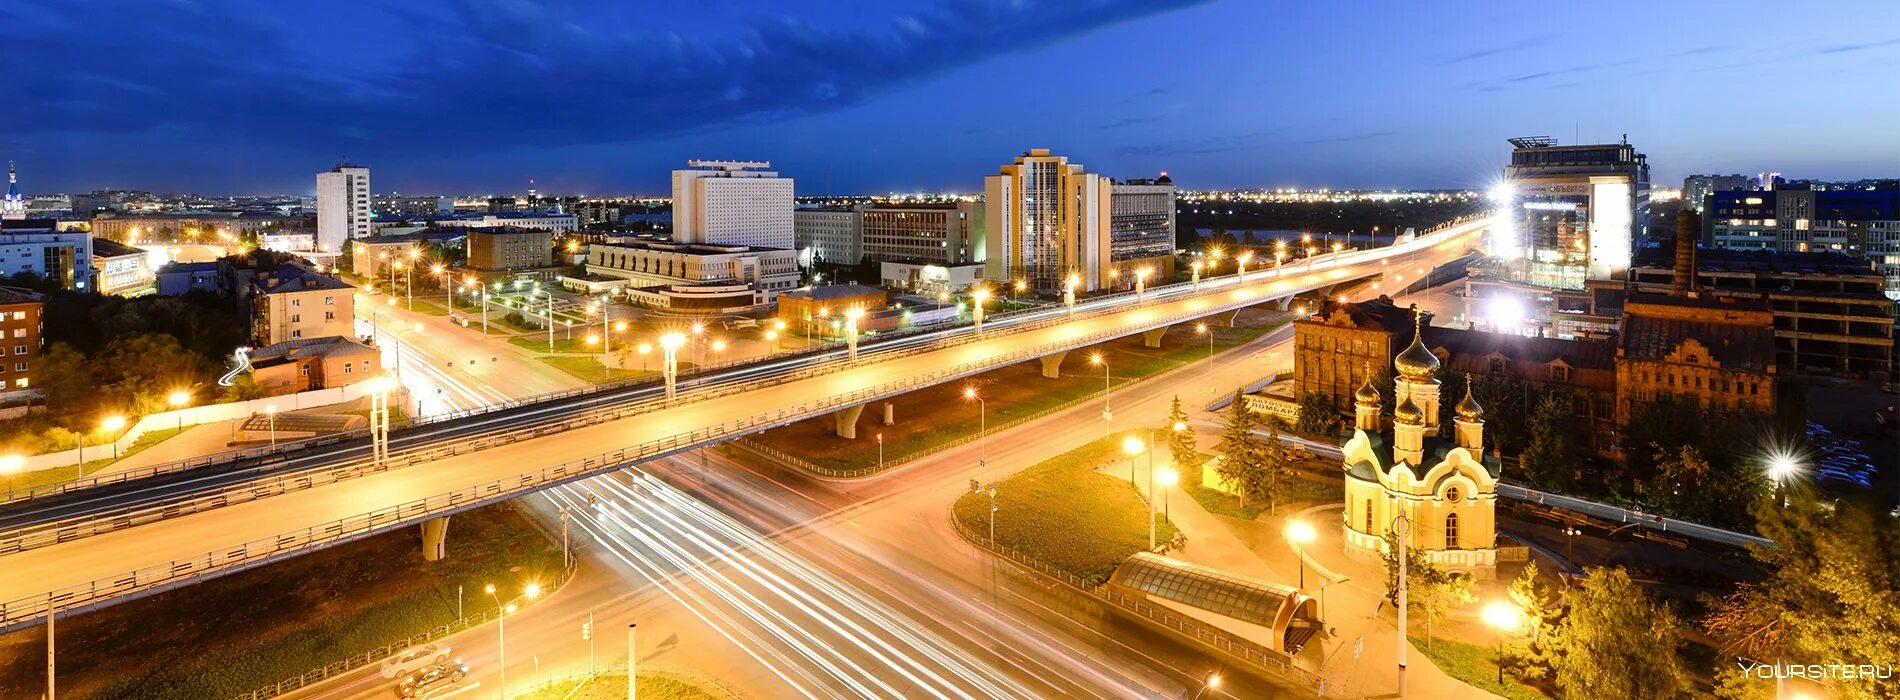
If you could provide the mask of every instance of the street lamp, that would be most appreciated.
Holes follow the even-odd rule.
[[[275,423],[278,408],[274,405],[265,406],[265,411],[269,425],[270,444],[273,448],[276,446]]]
[[[858,325],[865,312],[862,307],[854,306],[846,309],[844,314],[846,338],[848,347],[848,359],[854,361],[858,358]]]
[[[1300,572],[1300,588],[1304,591],[1304,545],[1309,544],[1316,539],[1317,533],[1311,525],[1303,521],[1295,520],[1289,523],[1286,530],[1288,540],[1296,544],[1295,551],[1296,555],[1299,560]]]
[[[1197,700],[1210,689],[1217,689],[1222,682],[1222,678],[1218,672],[1208,672],[1204,678],[1203,686],[1195,695],[1193,700]]]
[[[670,332],[661,336],[660,341],[663,352],[663,376],[665,387],[665,397],[670,399],[675,397],[676,391],[678,350],[686,341],[685,336],[678,332]]]
[[[1109,395],[1110,383],[1110,367],[1103,353],[1097,352],[1090,355],[1090,364],[1100,365],[1104,371],[1104,390],[1103,394],[1104,404],[1102,415],[1105,422],[1104,430],[1105,436],[1112,430],[1112,414]]]
[[[980,334],[982,329],[982,325],[984,316],[984,304],[990,296],[990,291],[986,288],[979,288],[972,291],[973,307],[974,332]]]
[[[191,395],[188,391],[182,390],[176,390],[169,395],[168,399],[170,404],[178,413],[178,419],[177,428],[181,433],[183,428],[182,424],[184,413],[183,409],[191,402]]]
[[[1171,522],[1170,489],[1179,483],[1179,473],[1173,467],[1164,467],[1156,474],[1156,478],[1163,489],[1163,517]]]
[[[1237,265],[1237,282],[1244,284],[1245,280],[1244,276],[1246,267],[1248,263],[1253,257],[1253,253],[1250,249],[1239,254],[1236,259]]]
[[[1512,604],[1502,601],[1495,601],[1486,605],[1482,610],[1482,617],[1485,623],[1498,630],[1497,681],[1501,686],[1504,681],[1503,670],[1504,666],[1503,645],[1506,633],[1516,630],[1521,623],[1521,612]]]
[[[0,475],[14,475],[19,473],[24,469],[25,460],[22,456],[15,454],[0,456]]]
[[[1211,391],[1213,389],[1214,369],[1214,343],[1215,337],[1207,323],[1203,322],[1197,322],[1195,326],[1196,333],[1206,335],[1208,340],[1208,353],[1207,374]]]
[[[1066,280],[1064,290],[1064,301],[1068,315],[1073,315],[1074,311],[1076,296],[1076,290],[1080,282],[1079,276],[1075,274],[1071,274]]]
[[[1136,279],[1135,290],[1138,302],[1142,300],[1145,292],[1145,280],[1152,274],[1152,270],[1146,268],[1136,271]]]
[[[1190,266],[1192,271],[1192,280],[1193,288],[1198,291],[1200,287],[1200,278],[1203,265],[1202,261],[1193,261]]]
[[[1782,506],[1786,504],[1785,493],[1786,481],[1801,470],[1801,466],[1793,454],[1785,451],[1777,451],[1769,456],[1768,465],[1768,470],[1775,484],[1777,504]]]
[[[978,402],[979,406],[979,470],[986,468],[986,403],[978,394],[975,387],[965,387],[963,395],[966,400],[974,400]]]
[[[114,436],[113,443],[115,460],[120,457],[117,437],[119,432],[123,429],[126,423],[126,419],[122,416],[116,414],[106,417],[102,422],[102,430]]]
[[[485,586],[485,591],[495,600],[499,612],[497,617],[498,629],[498,665],[501,696],[506,699],[505,620],[507,614],[516,610],[518,602],[524,599],[532,600],[540,594],[541,590],[538,583],[530,583],[525,586],[522,594],[505,603],[499,600],[496,586],[491,583]]]

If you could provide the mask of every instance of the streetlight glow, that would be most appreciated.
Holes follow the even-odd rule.
[[[1145,448],[1143,442],[1138,438],[1132,435],[1128,435],[1124,440],[1122,444],[1122,448],[1125,453],[1132,456],[1141,454]]]
[[[1317,536],[1315,529],[1309,524],[1303,521],[1296,520],[1289,523],[1286,530],[1287,537],[1294,542],[1304,544],[1313,542]]]
[[[663,348],[670,350],[676,349],[682,346],[685,342],[685,338],[683,334],[676,332],[671,332],[661,335],[660,342]]]

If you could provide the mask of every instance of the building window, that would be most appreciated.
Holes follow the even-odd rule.
[[[17,339],[26,337],[27,333],[26,329],[22,328],[14,329],[13,333],[13,337]]]
[[[329,306],[334,305],[334,296],[326,296],[324,299],[324,305]]]
[[[292,314],[289,322],[296,323],[300,322],[301,318],[300,314]]]
[[[1505,374],[1506,369],[1506,361],[1502,358],[1491,358],[1489,362],[1489,373],[1495,375]]]
[[[302,364],[300,368],[302,376],[309,377],[311,368],[309,364]]]
[[[23,389],[29,387],[29,378],[20,378],[15,380],[15,387]]]
[[[346,361],[343,365],[344,374],[351,374],[353,370],[353,363]]]
[[[13,319],[17,321],[22,321],[26,320],[27,314],[23,311],[14,311],[13,314]]]
[[[26,355],[28,352],[28,345],[16,345],[14,350],[14,354],[19,355]]]
[[[335,312],[325,312],[325,321],[335,321]]]
[[[1552,381],[1561,382],[1568,382],[1570,378],[1570,368],[1566,366],[1554,365],[1549,368],[1549,376]]]
[[[28,371],[28,364],[23,362],[15,364],[15,372],[24,372]]]
[[[1444,529],[1446,548],[1450,549],[1457,548],[1458,542],[1458,517],[1456,513],[1446,515]]]
[[[290,306],[294,308],[300,306],[300,299],[296,298],[292,298],[290,301]]]
[[[1369,534],[1373,532],[1373,519],[1372,500],[1368,498],[1364,500],[1363,507],[1363,514],[1364,526],[1363,530]]]
[[[301,338],[301,330],[293,330],[289,333],[291,338]]]

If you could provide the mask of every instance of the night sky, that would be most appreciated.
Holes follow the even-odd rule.
[[[1050,147],[1098,172],[1127,179],[1169,170],[1181,186],[1484,187],[1497,178],[1512,135],[1551,135],[1563,142],[1630,140],[1649,155],[1659,185],[1693,172],[1778,170],[1790,177],[1845,179],[1900,176],[1900,2],[1617,2],[1517,3],[1036,0],[665,0],[386,0],[8,0],[0,3],[0,156],[19,161],[26,192],[127,188],[215,194],[311,193],[314,173],[345,157],[372,167],[375,190],[429,193],[521,192],[534,177],[543,191],[577,194],[664,193],[669,171],[690,158],[766,159],[797,179],[799,194],[980,190],[981,178],[1029,147]]]

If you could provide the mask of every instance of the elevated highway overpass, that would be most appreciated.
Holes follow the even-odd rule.
[[[136,504],[137,511],[79,509],[91,499],[69,497],[50,532],[36,523],[0,534],[14,545],[0,554],[0,631],[32,623],[50,612],[80,611],[175,587],[400,527],[424,523],[425,539],[439,543],[453,513],[758,431],[856,407],[933,385],[1103,342],[1383,274],[1398,265],[1434,265],[1464,255],[1489,220],[1475,218],[1391,247],[1349,252],[1318,262],[1208,279],[1090,301],[1071,316],[1060,306],[1010,324],[989,324],[979,336],[966,328],[868,346],[859,360],[824,363],[773,361],[712,376],[671,400],[644,396],[550,421],[533,422],[518,413],[497,413],[501,424],[419,440],[387,466],[357,460],[301,457],[310,464],[286,471],[169,483],[160,497]],[[37,542],[21,538],[36,529]]]

